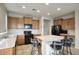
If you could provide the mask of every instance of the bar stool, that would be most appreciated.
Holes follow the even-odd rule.
[[[57,55],[62,54],[62,48],[63,46],[61,42],[57,41],[53,41],[51,45],[50,46],[54,49],[54,53],[52,54]],[[58,53],[57,54],[57,52],[58,52]]]
[[[38,43],[36,39],[35,40],[34,36],[33,34],[31,38],[32,48],[32,55],[38,55],[38,48],[37,47]]]
[[[66,50],[67,54],[69,54],[67,53],[72,54],[71,50],[71,46],[72,42],[70,39],[65,39],[60,42],[62,42],[64,47],[63,48],[63,55],[65,51],[64,50],[66,46]]]

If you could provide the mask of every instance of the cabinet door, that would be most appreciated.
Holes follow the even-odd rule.
[[[33,20],[32,23],[33,29],[39,29],[39,20]]]
[[[24,24],[23,21],[24,23],[23,18],[19,17],[18,16],[16,25],[18,29],[23,29],[24,28]]]
[[[11,29],[16,29],[17,28],[16,23],[17,18],[13,17],[8,17],[8,28]]]
[[[17,35],[16,45],[21,45],[25,43],[25,40],[23,39],[25,39],[24,36],[25,35]]]
[[[68,29],[75,29],[75,19],[73,18],[69,18],[68,21]]]
[[[56,19],[58,20],[54,20],[54,25],[62,25],[63,21],[63,19]]]
[[[67,20],[63,20],[62,29],[68,30],[66,29],[68,29],[68,21]]]
[[[15,53],[15,48],[7,48],[3,49],[0,49],[0,55],[14,55]]]
[[[24,24],[32,24],[32,18],[28,17],[24,17]]]

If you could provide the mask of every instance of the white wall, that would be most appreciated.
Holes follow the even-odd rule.
[[[5,4],[0,3],[0,38],[3,34],[7,33],[7,10],[4,5]]]
[[[53,23],[53,18],[49,17],[51,18],[41,17],[40,22],[41,22],[40,27],[40,31],[43,36],[44,34],[44,20],[49,20],[50,24],[49,22],[49,32],[48,30],[50,36],[51,34],[51,30]]]
[[[6,24],[7,26],[7,22],[5,21],[7,21],[6,16],[7,16],[7,12],[5,6],[2,4],[0,4],[0,34],[2,32],[6,32],[7,28]]]
[[[51,36],[52,26],[54,25],[53,18],[50,19],[49,29],[49,33]]]
[[[44,25],[44,17],[41,17],[40,20],[40,31],[41,35],[44,35],[43,29]]]
[[[54,18],[56,19],[61,18],[65,19],[73,17],[75,17],[75,12],[72,12],[67,14]]]
[[[75,47],[78,48],[79,48],[79,9],[78,7],[75,11]]]

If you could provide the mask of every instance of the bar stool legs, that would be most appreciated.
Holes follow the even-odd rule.
[[[72,56],[71,48],[70,46],[69,49],[70,53]]]
[[[71,47],[66,46],[66,47],[63,47],[62,54],[65,55],[65,51],[67,54],[71,54],[72,55]],[[66,48],[66,50],[64,49]]]

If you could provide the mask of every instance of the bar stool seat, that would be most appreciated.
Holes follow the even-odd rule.
[[[62,54],[62,48],[63,46],[61,42],[57,41],[53,41],[53,42],[50,46],[54,49],[54,53],[55,55],[60,54]],[[58,52],[58,53],[57,54],[57,52]]]

